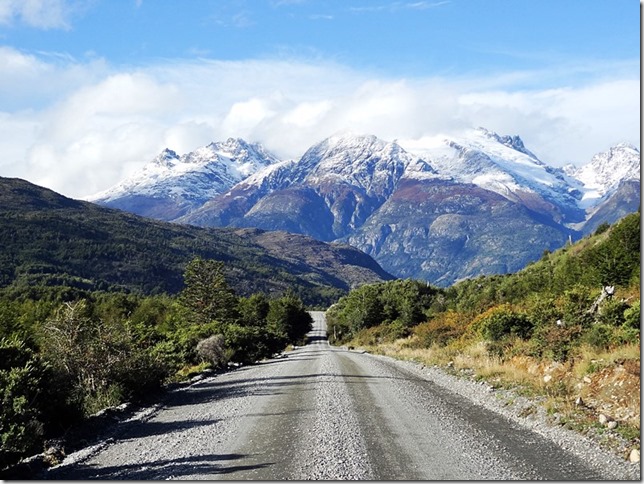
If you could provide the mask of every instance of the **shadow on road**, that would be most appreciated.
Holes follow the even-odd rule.
[[[85,464],[80,464],[71,472],[67,469],[58,476],[56,470],[50,471],[49,479],[57,479],[61,478],[77,480],[86,479],[111,480],[156,480],[196,475],[207,475],[226,474],[246,470],[260,469],[273,464],[271,463],[264,463],[252,465],[227,466],[222,464],[222,461],[235,461],[248,457],[243,454],[211,454],[148,462],[116,466],[111,466],[98,468]]]
[[[134,423],[118,438],[121,440],[130,440],[157,435],[168,435],[189,429],[199,427],[212,425],[218,422],[220,419],[210,419],[208,420],[186,420],[167,422],[151,421]]]

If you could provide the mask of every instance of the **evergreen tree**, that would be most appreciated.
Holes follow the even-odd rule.
[[[237,316],[238,299],[234,292],[229,286],[225,278],[223,261],[205,260],[196,257],[188,265],[184,274],[184,288],[180,295],[180,300],[192,313],[194,322],[205,324],[215,321],[225,323],[234,321]]]

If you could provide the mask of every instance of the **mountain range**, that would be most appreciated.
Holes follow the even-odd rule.
[[[484,274],[513,272],[541,257],[544,251],[559,248],[568,240],[581,238],[604,222],[611,223],[640,207],[640,150],[628,144],[616,145],[579,168],[572,165],[561,168],[550,167],[526,147],[519,136],[503,136],[479,127],[460,137],[428,137],[405,148],[398,142],[387,142],[374,136],[345,133],[334,135],[312,146],[298,159],[280,161],[259,145],[235,139],[213,144],[182,156],[167,149],[138,173],[111,189],[89,198],[96,203],[167,221],[206,227],[253,227],[307,235],[322,241],[347,243],[371,255],[385,270],[398,277],[422,278],[443,287],[461,279]]]

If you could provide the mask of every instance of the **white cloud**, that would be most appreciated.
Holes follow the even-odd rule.
[[[103,60],[98,58],[91,59],[83,63],[75,61],[67,56],[55,53],[48,53],[26,54],[10,47],[0,46],[0,66],[2,66],[2,75],[0,75],[0,106],[4,109],[37,109],[94,82],[98,82],[109,74],[109,68]]]
[[[0,24],[11,24],[17,21],[25,24],[29,26],[41,29],[58,29],[69,30],[71,27],[70,19],[73,9],[71,5],[64,0],[2,0],[0,3]]]
[[[328,100],[322,100],[324,101],[312,102],[303,102],[296,105],[292,110],[288,111],[283,115],[282,120],[285,124],[293,125],[296,128],[311,127],[319,124],[325,115],[327,115],[334,105]]]
[[[638,144],[640,129],[639,115],[640,97],[640,79],[624,79],[597,82],[590,85],[574,88],[569,87],[554,89],[510,92],[504,91],[493,91],[464,94],[460,98],[460,104],[485,126],[493,126],[496,131],[520,133],[525,142],[534,146],[533,151],[545,161],[560,164],[570,161],[579,164],[587,161],[597,152],[608,148],[610,144],[622,141]]]
[[[253,98],[248,100],[234,103],[231,108],[223,123],[223,128],[230,132],[236,132],[241,134],[250,133],[259,124],[275,115],[275,111],[270,108],[268,101],[257,98]]]
[[[593,154],[623,140],[639,144],[639,76],[590,81],[584,86],[547,89],[513,88],[511,79],[525,79],[525,72],[472,79],[387,79],[329,62],[312,62],[279,60],[167,62],[122,72],[97,59],[84,63],[56,56],[30,55],[0,47],[0,61],[8,66],[0,80],[0,125],[1,175],[19,176],[76,198],[104,190],[152,159],[166,146],[182,154],[213,141],[235,136],[264,143],[268,149],[285,158],[298,157],[314,143],[342,129],[374,134],[384,139],[418,139],[440,133],[453,134],[480,125],[504,134],[520,134],[528,147],[548,163],[587,162]],[[11,93],[19,93],[20,101],[9,102]],[[529,73],[532,80],[540,73]]]

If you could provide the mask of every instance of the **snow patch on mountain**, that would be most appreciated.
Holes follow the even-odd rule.
[[[342,183],[363,189],[368,195],[390,193],[393,188],[404,172],[408,165],[415,162],[415,158],[403,150],[397,143],[384,141],[372,135],[362,135],[351,133],[344,133],[340,135],[335,135],[319,143],[306,152],[301,161],[304,166],[312,166],[311,170],[301,178],[308,184],[319,185],[326,183]]]

